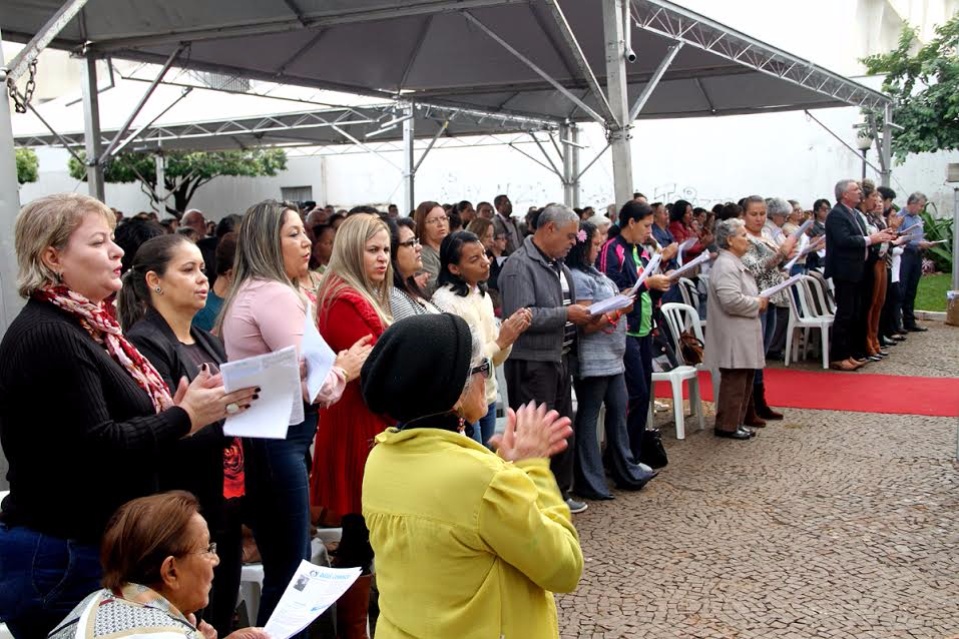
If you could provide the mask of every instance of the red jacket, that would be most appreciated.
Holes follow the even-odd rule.
[[[341,399],[319,413],[319,423],[315,443],[311,481],[311,505],[325,507],[337,515],[362,513],[361,504],[362,482],[366,461],[376,436],[395,423],[386,417],[370,412],[362,398],[359,378],[348,383]],[[386,328],[370,303],[352,288],[341,293],[320,312],[318,322],[319,331],[334,353],[347,349],[364,336],[374,335],[374,343]]]

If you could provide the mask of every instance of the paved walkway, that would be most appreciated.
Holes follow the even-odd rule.
[[[576,593],[557,597],[562,637],[699,638],[765,639],[775,637],[841,639],[946,638],[959,634],[959,467],[953,462],[959,419],[790,410],[785,421],[771,425],[748,443],[717,439],[687,423],[687,440],[675,441],[666,414],[656,415],[663,428],[671,465],[640,493],[617,492],[614,502],[592,502],[588,511],[575,517],[586,559],[585,573]],[[959,377],[959,329],[930,323],[930,331],[893,348],[894,357],[871,368],[872,373]],[[907,388],[891,387],[890,392],[908,392]]]

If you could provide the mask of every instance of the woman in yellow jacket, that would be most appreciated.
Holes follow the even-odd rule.
[[[392,325],[379,339],[361,373],[364,400],[372,411],[389,415],[401,423],[378,436],[367,463],[363,485],[363,509],[375,553],[380,612],[375,639],[412,638],[536,639],[559,636],[553,592],[571,592],[580,580],[583,562],[578,536],[549,468],[548,458],[564,449],[571,432],[568,419],[531,405],[510,413],[505,432],[492,440],[498,452],[492,453],[462,431],[486,412],[485,381],[493,371],[480,338],[473,335],[465,321],[450,314],[416,316]]]

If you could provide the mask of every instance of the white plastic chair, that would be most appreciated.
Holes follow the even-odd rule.
[[[689,305],[677,303],[667,303],[662,305],[661,310],[667,324],[673,340],[673,346],[678,359],[684,365],[691,365],[683,359],[679,336],[685,331],[692,330],[694,336],[705,345],[705,340],[701,323],[695,308]],[[694,366],[699,371],[709,371],[713,384],[713,394],[714,398],[718,397],[719,379],[719,370],[710,370],[703,362]]]
[[[799,360],[799,350],[797,341],[799,337],[798,330],[803,330],[803,357],[808,352],[810,329],[820,329],[821,337],[822,363],[823,369],[828,369],[829,345],[829,330],[834,320],[834,315],[819,315],[815,312],[811,301],[814,294],[810,288],[808,280],[812,279],[807,276],[790,285],[787,296],[790,307],[790,311],[786,334],[785,367]]]
[[[683,299],[683,303],[694,308],[696,312],[697,320],[702,328],[705,329],[707,321],[699,318],[701,317],[700,299],[699,290],[696,283],[687,278],[680,277],[678,281],[680,293]]]
[[[704,419],[697,368],[683,365],[666,372],[652,372],[652,382],[667,381],[671,384],[673,403],[673,412],[676,436],[679,441],[685,439],[685,412],[683,400],[683,382],[689,383],[689,396],[691,412],[690,417],[694,416],[698,417],[699,430],[704,430]],[[649,423],[652,423],[653,406],[655,392],[649,403]]]

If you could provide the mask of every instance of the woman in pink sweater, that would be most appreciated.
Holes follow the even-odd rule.
[[[356,377],[371,348],[367,341],[361,340],[339,354],[316,399],[309,397],[303,385],[304,421],[290,426],[285,439],[250,439],[246,441],[247,498],[253,531],[264,565],[264,580],[257,625],[264,626],[300,562],[310,558],[308,458],[317,423],[317,406],[327,406],[339,400],[348,382]],[[295,282],[311,254],[311,245],[298,212],[274,201],[264,201],[250,208],[245,215],[238,232],[234,281],[220,316],[220,329],[230,361],[276,351],[292,345],[299,350],[309,305]]]

